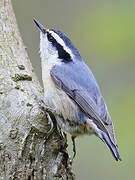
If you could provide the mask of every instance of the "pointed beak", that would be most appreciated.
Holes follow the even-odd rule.
[[[35,18],[33,19],[38,28],[45,34],[47,31],[42,24],[40,24]]]

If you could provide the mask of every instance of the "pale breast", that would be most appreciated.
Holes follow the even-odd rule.
[[[77,104],[71,100],[67,94],[63,91],[57,87],[56,86],[53,81],[50,75],[50,71],[53,66],[53,64],[42,64],[42,77],[44,88],[44,100],[47,105],[52,108],[55,109],[56,113],[61,116],[66,120],[67,119],[75,121],[77,117],[79,110],[79,108]]]

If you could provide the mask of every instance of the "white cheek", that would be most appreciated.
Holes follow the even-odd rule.
[[[58,57],[58,54],[55,48],[56,47],[53,47],[51,43],[48,41],[47,36],[45,33],[44,35],[41,31],[40,36],[40,53],[41,59],[46,61],[51,59],[55,57]]]
[[[53,47],[51,43],[48,41],[47,36],[45,33],[44,35],[41,31],[40,36],[40,55],[42,62],[49,64],[59,64],[60,66],[61,62],[59,58],[58,60],[58,53],[55,47]]]
[[[48,52],[50,55],[50,56],[55,55],[57,55],[57,50],[56,52],[55,46],[54,48],[50,42],[48,42],[48,48],[47,46]]]

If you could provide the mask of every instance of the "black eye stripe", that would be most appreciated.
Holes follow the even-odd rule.
[[[51,34],[47,32],[47,36],[49,41],[51,42],[55,41],[55,40]]]
[[[62,45],[59,44],[52,35],[48,32],[47,33],[47,37],[48,39],[57,50],[58,52],[59,58],[64,60],[67,61],[71,61],[71,57],[69,53],[64,50]]]

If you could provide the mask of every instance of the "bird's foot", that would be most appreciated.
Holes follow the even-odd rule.
[[[40,107],[43,111],[50,112],[54,114],[57,112],[53,109],[47,106],[43,100],[38,98],[38,96],[34,94],[32,95],[34,99],[37,103],[38,103]]]

